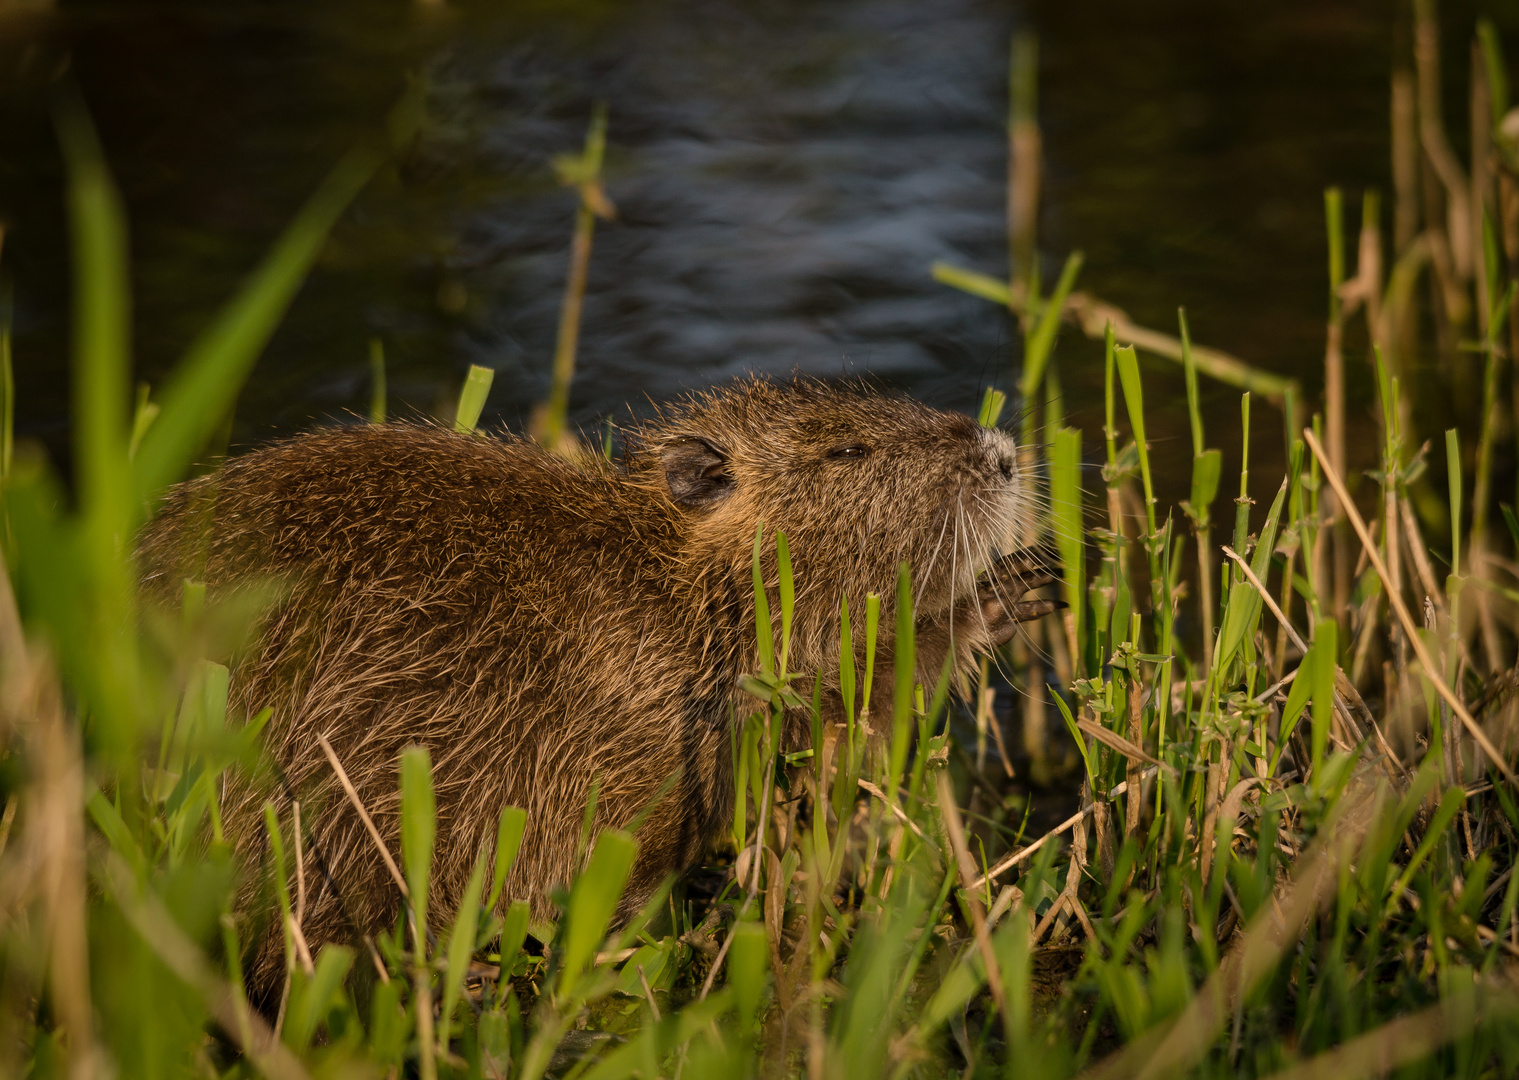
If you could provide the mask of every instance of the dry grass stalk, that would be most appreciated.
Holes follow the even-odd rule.
[[[67,1033],[68,1076],[79,1078],[90,1077],[97,1069],[91,1002],[85,873],[84,772],[78,733],[71,729],[64,717],[60,691],[50,665],[33,662],[29,690],[33,719],[29,734],[35,774],[26,791],[28,843],[37,855],[38,899],[47,930],[50,1002],[60,1027]]]
[[[1445,599],[1435,577],[1432,565],[1429,560],[1423,537],[1411,504],[1406,497],[1399,497],[1399,514],[1406,544],[1410,553],[1411,559],[1426,597],[1436,605],[1437,609],[1443,612],[1445,607]]]
[[[950,779],[942,771],[938,778],[938,801],[957,864],[966,901],[971,913],[976,943],[985,963],[987,984],[999,1013],[1007,1015],[1006,999],[999,966],[992,944],[984,910],[981,903],[975,863],[967,848],[964,829]]]
[[[347,774],[325,734],[318,733],[317,740],[339,780],[350,802],[355,809],[382,857],[383,861],[404,898],[410,900],[409,890],[405,881],[365,807],[356,792]]]
[[[557,159],[555,163],[561,182],[576,189],[579,197],[571,248],[570,263],[561,310],[552,369],[552,379],[549,399],[535,415],[531,427],[534,436],[553,451],[577,455],[581,449],[577,441],[565,431],[570,387],[573,380],[580,327],[596,219],[613,220],[616,211],[602,187],[601,168],[605,145],[606,109],[599,106],[588,129],[583,154]]]
[[[1334,709],[1338,720],[1354,734],[1356,742],[1360,741],[1361,733],[1352,715],[1348,700],[1352,695],[1364,720],[1375,734],[1378,744],[1382,748],[1389,773],[1395,768],[1401,772],[1405,783],[1409,777],[1408,771],[1386,740],[1381,730],[1342,669],[1337,666],[1335,674]],[[1242,571],[1247,580],[1262,598],[1264,602],[1300,652],[1306,654],[1308,646],[1288,620],[1247,562],[1230,547],[1224,544],[1221,549]]]
[[[1486,262],[1481,250],[1484,233],[1483,217],[1495,208],[1491,89],[1488,83],[1485,59],[1479,41],[1473,40],[1471,44],[1470,93],[1469,104],[1471,173],[1468,203],[1469,215],[1468,226],[1474,247],[1472,268],[1474,280],[1479,332],[1487,337],[1494,284],[1489,280]]]
[[[62,695],[52,663],[26,642],[5,559],[0,557],[0,744],[19,742],[30,760],[31,782],[8,798],[0,843],[1,854],[21,802],[26,802],[19,856],[6,892],[7,907],[28,898],[36,899],[46,948],[49,998],[56,1024],[66,1034],[64,1074],[79,1079],[93,1075],[100,1064],[96,1048],[90,985],[85,874],[84,769],[79,737],[64,717]]]
[[[1519,779],[1491,741],[1448,684],[1439,675],[1441,670],[1428,651],[1401,596],[1389,591],[1389,598],[1427,678],[1440,696],[1446,701],[1472,737],[1503,774],[1510,783],[1519,786]],[[1350,520],[1385,588],[1388,578],[1387,570],[1362,519],[1349,499],[1342,480],[1329,464],[1322,447],[1310,428],[1304,430],[1304,438],[1323,468],[1325,477],[1340,495]]]
[[[314,962],[303,929],[306,895],[300,802],[296,800],[292,804],[294,845],[297,891],[296,903],[289,929],[299,957],[308,977],[314,974]]]
[[[1019,699],[1021,703],[1023,749],[1036,776],[1043,778],[1049,771],[1048,759],[1049,745],[1043,663],[1041,663],[1040,622],[1026,624],[1023,631],[1013,642],[1010,652],[1014,669],[1022,672],[1023,687]]]
[[[1124,755],[1128,762],[1131,773],[1127,775],[1124,784],[1126,791],[1128,784],[1134,781],[1138,774],[1135,770],[1141,762],[1161,766],[1160,762],[1134,742],[1095,722],[1082,718],[1077,721],[1078,728],[1085,734]],[[1169,771],[1173,771],[1169,766],[1165,766]]]
[[[1414,242],[1419,230],[1418,180],[1419,164],[1415,80],[1412,72],[1403,67],[1392,72],[1390,104],[1393,185],[1394,189],[1394,243],[1396,252],[1403,252]]]
[[[1330,457],[1340,472],[1345,473],[1345,380],[1342,341],[1343,337],[1344,310],[1340,295],[1343,271],[1341,224],[1341,192],[1331,188],[1326,194],[1326,208],[1330,229],[1330,270],[1329,313],[1324,364],[1325,380],[1325,431]],[[1350,547],[1337,501],[1331,493],[1321,499],[1322,512],[1333,527],[1332,617],[1343,622],[1350,589],[1349,558]]]
[[[1107,806],[1106,800],[1094,800],[1037,840],[1016,852],[1011,853],[972,883],[970,887],[978,889],[1015,866],[1026,861],[1049,842],[1078,824],[1088,815],[1094,815],[1096,810]],[[1126,793],[1128,789],[1128,780],[1113,786],[1104,799],[1110,800]],[[1142,780],[1153,776],[1158,770],[1155,765],[1143,770],[1140,775]]]
[[[1178,337],[1139,325],[1123,309],[1085,292],[1074,291],[1067,296],[1063,315],[1068,320],[1073,320],[1089,339],[1102,341],[1111,322],[1117,344],[1127,345],[1178,363],[1183,360],[1182,343]],[[1282,408],[1288,391],[1301,399],[1301,388],[1297,380],[1259,369],[1223,350],[1199,345],[1193,342],[1191,352],[1198,371],[1218,380],[1262,396]],[[933,276],[939,281],[1000,304],[1007,304],[1020,318],[1024,313],[1025,298],[1010,295],[1006,282],[940,262],[932,267]]]
[[[902,825],[908,828],[926,844],[932,843],[917,824],[901,808],[894,799],[890,797],[875,784],[861,777],[856,781],[860,788],[879,799],[893,814]]]
[[[1117,342],[1178,362],[1182,360],[1182,344],[1178,337],[1140,326],[1124,310],[1083,292],[1072,292],[1067,300],[1066,310],[1077,322],[1086,336],[1101,341],[1110,322]],[[1279,407],[1283,406],[1286,390],[1298,390],[1297,381],[1265,372],[1226,352],[1194,343],[1190,347],[1197,370],[1216,379],[1261,395]]]
[[[1199,853],[1207,853],[1213,849],[1219,800],[1222,796],[1221,787],[1227,780],[1227,770],[1222,767],[1219,760],[1208,760],[1204,782],[1203,819],[1199,830],[1198,849]],[[1213,863],[1210,859],[1200,857],[1198,866],[1201,883],[1205,886],[1210,882]],[[1219,757],[1225,758],[1227,748],[1219,746]]]
[[[1013,39],[1010,71],[1009,174],[1007,190],[1007,211],[1012,291],[1026,295],[1037,269],[1036,237],[1042,151],[1042,136],[1037,119],[1037,39],[1030,35],[1019,35]]]
[[[1355,279],[1347,283],[1341,294],[1347,301],[1347,314],[1353,312],[1355,301],[1364,304],[1368,338],[1373,343],[1381,343],[1383,326],[1382,303],[1383,252],[1380,228],[1380,201],[1375,191],[1368,191],[1364,197],[1362,224],[1357,245],[1357,273]]]
[[[1444,190],[1447,208],[1444,236],[1448,239],[1452,267],[1458,280],[1464,282],[1471,278],[1474,261],[1474,241],[1470,190],[1466,174],[1449,143],[1442,120],[1439,27],[1433,0],[1415,0],[1415,28],[1414,53],[1418,86],[1418,126],[1421,145]]]
[[[1389,461],[1383,479],[1383,491],[1384,513],[1383,537],[1389,576],[1386,584],[1389,591],[1395,591],[1401,596],[1403,592],[1403,576],[1400,539],[1402,531],[1399,527],[1398,497],[1398,485],[1394,462]],[[1399,668],[1406,665],[1406,643],[1402,639],[1397,627],[1393,625],[1389,629]],[[1367,621],[1368,625],[1374,624],[1380,611],[1380,605],[1373,605]]]
[[[1127,680],[1128,733],[1133,752],[1126,752],[1125,834],[1127,838],[1138,838],[1143,791],[1140,779],[1141,760],[1148,760],[1158,765],[1158,761],[1145,755],[1140,745],[1142,741],[1142,720],[1141,711],[1144,688],[1138,672],[1138,661],[1135,661]]]

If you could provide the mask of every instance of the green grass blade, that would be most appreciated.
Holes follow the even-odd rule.
[[[728,985],[732,988],[739,1021],[741,1034],[748,1034],[758,1016],[769,973],[769,948],[763,923],[744,921],[735,926],[728,964]]]
[[[1501,504],[1500,508],[1510,535],[1514,542],[1516,550],[1519,550],[1519,521],[1516,517],[1513,508],[1507,504]]]
[[[413,745],[402,751],[400,767],[401,787],[401,807],[402,861],[415,921],[415,933],[419,957],[425,952],[427,904],[436,825],[436,813],[430,756],[425,748]]]
[[[1220,485],[1222,459],[1220,450],[1210,449],[1194,457],[1189,505],[1201,526],[1205,526],[1211,521],[1211,506],[1215,499]]]
[[[1388,894],[1389,907],[1400,897],[1417,871],[1451,823],[1467,798],[1466,793],[1460,786],[1454,786],[1446,790],[1417,849],[1396,883]]]
[[[1275,755],[1270,764],[1269,773],[1274,774],[1281,757],[1288,745],[1288,740],[1295,729],[1308,702],[1318,682],[1314,673],[1322,650],[1311,644],[1301,661],[1281,714],[1281,723]]]
[[[501,895],[506,877],[515,861],[519,851],[526,824],[526,813],[522,808],[507,806],[502,809],[499,818],[495,849],[495,858],[491,890],[486,906],[487,910],[494,911]]]
[[[104,794],[91,785],[86,803],[87,809],[96,826],[105,837],[112,850],[124,857],[139,878],[146,876],[149,864],[147,858],[137,840],[115,804],[105,798]]]
[[[372,337],[369,344],[369,359],[371,375],[371,398],[369,412],[370,423],[383,424],[387,419],[387,375],[383,341],[378,337]]]
[[[768,596],[764,583],[762,564],[762,548],[764,525],[757,525],[752,554],[752,576],[757,642],[761,671],[766,676],[772,676],[775,672],[773,629],[770,616]]]
[[[129,270],[125,214],[89,116],[76,96],[61,98],[55,116],[67,168],[67,192],[74,270],[73,324],[74,352],[72,376],[74,453],[81,502],[95,529],[121,532],[127,525],[126,458],[131,336]]]
[[[456,432],[466,434],[473,433],[476,428],[494,378],[495,370],[478,365],[471,365],[457,403],[453,427]]]
[[[505,1001],[506,995],[510,988],[510,976],[527,936],[530,919],[530,906],[526,900],[513,900],[505,916],[499,942],[500,978],[498,985],[498,1009]]]
[[[285,946],[287,972],[294,969],[295,945],[290,931],[292,908],[282,834],[273,803],[266,800],[263,807],[265,830],[270,842],[271,866],[281,918],[281,925]]]
[[[1155,513],[1155,501],[1144,417],[1143,395],[1142,384],[1138,368],[1136,350],[1131,346],[1120,346],[1115,349],[1115,358],[1120,382],[1138,454],[1142,484],[1144,492],[1149,533],[1152,537],[1156,530]]]
[[[1062,562],[1065,600],[1069,606],[1069,617],[1078,629],[1083,625],[1082,612],[1085,589],[1084,561],[1086,540],[1080,479],[1081,457],[1081,431],[1071,428],[1062,428],[1055,433],[1052,447],[1050,471],[1051,512],[1054,536]]]
[[[560,959],[561,967],[558,993],[562,1000],[571,1000],[584,969],[590,964],[598,947],[606,936],[609,922],[616,908],[636,853],[637,845],[626,833],[608,830],[598,837],[589,864],[574,884],[568,905]]]
[[[1323,619],[1316,625],[1313,646],[1318,655],[1311,674],[1313,680],[1312,735],[1313,766],[1316,774],[1320,772],[1327,751],[1332,714],[1334,679],[1338,656],[1338,623],[1332,619]]]
[[[1189,327],[1184,308],[1178,308],[1178,318],[1189,418],[1192,437],[1194,458],[1202,455],[1205,450],[1204,428],[1201,414],[1196,365],[1191,346]]]
[[[1451,428],[1445,432],[1451,531],[1451,577],[1460,578],[1461,512],[1463,485],[1459,439],[1457,429]]]
[[[1219,647],[1215,662],[1222,665],[1218,670],[1224,671],[1245,642],[1252,639],[1258,625],[1263,605],[1259,592],[1236,570],[1235,579],[1230,586],[1219,636]],[[1289,487],[1288,479],[1284,478],[1274,501],[1250,563],[1252,571],[1264,582]]]
[[[853,639],[847,595],[841,598],[840,613],[840,691],[846,719],[847,729],[852,741],[853,730],[856,714],[856,672]]]
[[[1089,781],[1093,786],[1092,790],[1096,790],[1096,777],[1087,747],[1085,738],[1071,712],[1062,695],[1055,693],[1052,697],[1075,743]]]
[[[343,983],[347,976],[354,957],[353,951],[343,946],[330,944],[323,947],[316,960],[314,972],[309,979],[298,977],[293,987],[283,1035],[286,1044],[296,1050],[304,1050],[312,1041],[321,1022],[325,1019],[343,990]]]
[[[449,1047],[451,1023],[454,1009],[458,1003],[464,980],[474,949],[484,877],[485,861],[483,856],[477,860],[464,892],[449,939],[446,952],[447,964],[444,981],[444,992],[438,1032],[439,1045],[445,1050]]]
[[[893,725],[889,753],[889,783],[894,787],[901,782],[910,740],[916,670],[914,633],[915,628],[910,567],[904,562],[900,565],[896,603],[896,635],[893,643],[894,667]]]
[[[10,476],[14,447],[14,428],[15,394],[12,343],[12,328],[9,304],[7,300],[0,328],[0,485]]]
[[[781,649],[778,671],[781,676],[785,677],[791,641],[791,630],[794,611],[794,586],[788,542],[783,532],[777,531],[776,538],[781,625]]]
[[[146,720],[137,642],[130,629],[135,622],[136,593],[128,546],[138,523],[128,473],[128,412],[130,376],[130,298],[126,223],[121,203],[88,115],[76,95],[61,97],[54,116],[65,159],[74,284],[73,311],[72,424],[79,511],[76,555],[82,560],[68,571],[77,581],[81,638],[65,645],[65,651],[80,650],[79,660],[91,669],[80,689],[98,739],[127,764],[139,726]],[[57,592],[57,580],[40,583],[46,591]]]
[[[978,422],[981,426],[990,428],[996,426],[1004,409],[1007,399],[1006,394],[999,390],[989,387],[986,391],[978,415]]]
[[[128,457],[134,459],[143,439],[160,411],[158,405],[150,400],[150,386],[146,383],[141,383],[138,387],[136,406],[133,416],[128,448]]]
[[[1083,262],[1083,255],[1080,251],[1069,254],[1054,291],[1041,309],[1039,319],[1025,346],[1022,375],[1018,385],[1025,409],[1029,408],[1041,381],[1056,339],[1066,302]]]
[[[1341,189],[1329,186],[1324,192],[1325,215],[1329,256],[1329,317],[1331,322],[1337,322],[1341,319],[1342,301],[1340,290],[1344,282],[1345,265],[1343,227],[1343,201]]]
[[[1510,107],[1510,87],[1501,39],[1492,21],[1486,17],[1477,21],[1476,33],[1488,82],[1491,124],[1496,129],[1500,127]]]
[[[1008,283],[981,273],[961,268],[945,262],[935,262],[931,268],[931,275],[936,281],[1004,307],[1009,306],[1010,298]]]
[[[876,593],[868,593],[866,599],[865,673],[862,694],[862,710],[869,708],[873,691],[873,681],[875,668],[876,646],[878,638],[880,615],[880,596]]]
[[[1233,541],[1234,550],[1244,555],[1249,529],[1249,505],[1248,490],[1250,431],[1250,394],[1247,392],[1241,396],[1241,420],[1242,424],[1241,447],[1242,454],[1239,495],[1236,504],[1236,514]],[[1238,581],[1242,575],[1236,569],[1231,575]]]

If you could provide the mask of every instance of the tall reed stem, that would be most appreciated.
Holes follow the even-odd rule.
[[[535,438],[551,449],[558,449],[565,437],[571,381],[574,375],[581,319],[596,218],[610,219],[616,214],[602,188],[601,173],[605,147],[607,112],[605,105],[598,105],[593,115],[581,155],[556,159],[555,167],[563,184],[577,188],[579,200],[571,246],[570,264],[561,311],[552,370],[550,394],[534,425]]]

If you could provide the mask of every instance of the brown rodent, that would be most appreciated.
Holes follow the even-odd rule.
[[[463,435],[423,425],[358,426],[320,431],[263,447],[177,488],[139,543],[146,589],[170,600],[185,573],[200,572],[212,593],[271,574],[287,581],[233,675],[233,706],[247,715],[272,706],[264,744],[283,775],[283,791],[233,784],[223,814],[246,865],[257,866],[267,845],[260,806],[273,797],[288,836],[291,794],[301,799],[310,845],[331,881],[309,868],[304,933],[312,946],[394,926],[401,897],[316,742],[325,733],[391,851],[399,852],[398,754],[413,742],[429,748],[436,786],[435,910],[452,912],[505,804],[527,810],[527,831],[503,898],[527,898],[538,916],[551,913],[546,890],[573,877],[587,796],[597,783],[596,828],[628,826],[676,775],[635,835],[640,847],[621,911],[633,912],[668,874],[689,867],[732,814],[730,723],[754,706],[737,688],[740,676],[757,670],[751,560],[757,525],[765,524],[769,581],[775,581],[773,532],[788,536],[796,589],[790,669],[837,677],[840,596],[862,613],[867,592],[884,597],[877,671],[891,672],[891,612],[900,562],[913,566],[920,676],[932,685],[952,647],[960,669],[1053,605],[1018,598],[1050,578],[1030,559],[1009,556],[990,569],[1006,536],[1020,536],[1037,503],[1008,435],[901,398],[811,381],[749,380],[683,400],[629,433],[623,466],[571,464],[519,439]],[[278,926],[253,948],[248,980],[256,996],[276,992],[284,967]]]

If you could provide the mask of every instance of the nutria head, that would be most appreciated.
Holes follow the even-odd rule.
[[[889,611],[902,561],[912,566],[918,617],[948,609],[975,591],[976,577],[1001,553],[1020,545],[1038,502],[1033,482],[1010,436],[963,415],[936,410],[906,398],[800,378],[785,382],[754,378],[715,391],[692,394],[631,434],[627,463],[628,475],[674,503],[687,526],[680,560],[697,574],[720,573],[748,581],[756,528],[766,527],[767,580],[775,581],[773,533],[785,532],[792,555],[796,590],[795,653],[800,661],[825,665],[835,651],[840,595],[860,612],[866,593],[879,593]]]

